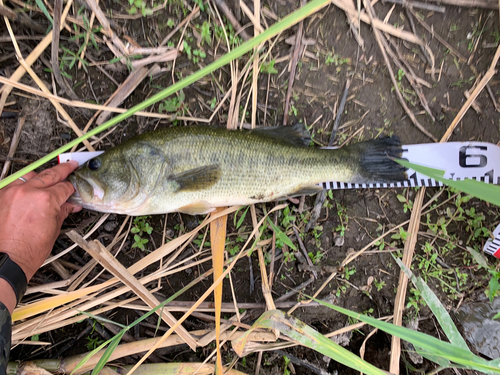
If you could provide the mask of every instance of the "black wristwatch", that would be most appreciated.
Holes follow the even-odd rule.
[[[27,289],[27,280],[26,276],[24,272],[18,264],[11,260],[8,254],[4,253],[0,253],[0,279],[4,279],[11,285],[15,292],[18,304],[24,295]]]

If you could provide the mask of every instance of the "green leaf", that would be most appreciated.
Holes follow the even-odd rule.
[[[431,168],[416,164],[400,159],[394,159],[400,164],[406,167],[414,170],[418,172],[452,187],[467,193],[473,196],[493,204],[500,206],[500,187],[495,185],[490,184],[474,180],[468,179],[460,181],[454,181],[443,177],[445,172],[446,171]]]
[[[45,6],[44,2],[41,0],[36,0],[36,3],[38,6],[42,11],[46,17],[47,17],[53,27],[53,20],[50,14]]]
[[[469,351],[469,349],[464,339],[463,339],[448,313],[437,297],[420,277],[415,277],[409,268],[404,265],[401,260],[393,256],[394,259],[411,280],[417,289],[420,291],[421,295],[437,319],[450,342],[457,347]]]
[[[367,362],[323,335],[299,320],[278,310],[272,310],[264,313],[248,331],[239,338],[233,341],[233,348],[238,355],[242,356],[244,347],[247,341],[248,335],[254,330],[258,328],[276,329],[293,340],[304,346],[312,349],[358,371],[368,374],[385,375],[384,371]]]
[[[399,194],[398,193],[397,198],[399,201],[399,202],[404,203],[406,203],[406,198],[403,196]]]
[[[470,247],[466,247],[467,251],[472,255],[477,263],[482,267],[486,269],[490,268],[489,267],[487,261],[487,260],[484,255],[480,253],[474,249]]]
[[[267,220],[276,234],[277,239],[278,239],[290,247],[291,249],[296,250],[296,247],[287,235],[271,221],[269,217],[267,217]]]
[[[469,350],[465,350],[450,343],[442,341],[436,338],[426,334],[406,328],[387,323],[368,316],[357,313],[351,311],[311,297],[307,296],[313,300],[336,311],[340,312],[353,318],[360,320],[395,336],[412,343],[416,347],[422,348],[420,354],[438,356],[457,364],[465,367],[489,374],[500,374],[500,368],[493,366],[487,361],[473,354]]]
[[[493,275],[489,282],[489,298],[491,303],[493,303],[493,300],[496,295],[498,290],[500,290],[500,284],[498,278]]]
[[[247,206],[244,212],[241,216],[236,225],[236,229],[239,229],[243,222],[245,218],[247,213],[250,206]],[[236,220],[236,216],[235,214],[235,218]]]
[[[120,342],[126,331],[122,330],[116,336],[112,338],[112,340],[110,344],[97,363],[93,370],[91,374],[94,375],[99,374],[99,373],[104,367],[108,361],[114,351]]]
[[[96,354],[110,343],[113,339],[111,339],[106,341],[91,351],[77,364],[73,370],[70,375],[74,374],[79,369],[93,356]]]

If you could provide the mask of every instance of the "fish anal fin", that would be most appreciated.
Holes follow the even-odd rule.
[[[215,207],[213,207],[206,201],[199,201],[179,208],[177,211],[183,213],[192,215],[205,214],[209,213],[215,210]]]
[[[176,182],[178,186],[175,192],[182,192],[197,191],[210,188],[221,178],[221,168],[217,165],[209,165],[192,169],[176,174],[169,176],[169,180]]]
[[[311,185],[307,186],[303,186],[291,194],[286,196],[289,197],[295,197],[305,195],[311,195],[322,191],[324,189],[320,186],[316,185]]]

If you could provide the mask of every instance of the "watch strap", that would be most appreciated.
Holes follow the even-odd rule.
[[[12,333],[11,324],[11,317],[10,313],[4,304],[0,300],[0,373],[6,373],[6,370],[9,358],[11,345],[11,331]]]
[[[9,255],[5,253],[0,253],[0,258],[5,257],[7,258],[2,260],[4,261],[0,261],[0,278],[5,280],[11,285],[15,292],[16,296],[17,303],[19,303],[21,299],[24,295],[27,289],[27,279],[25,274],[21,267],[16,263],[10,259]]]

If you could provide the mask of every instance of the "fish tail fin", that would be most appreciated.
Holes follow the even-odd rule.
[[[352,183],[387,183],[407,180],[406,168],[392,159],[395,158],[401,158],[403,151],[400,141],[398,137],[392,136],[368,141],[355,144],[345,147],[346,151],[353,155],[358,155],[359,159],[359,166],[358,173],[353,179]]]

